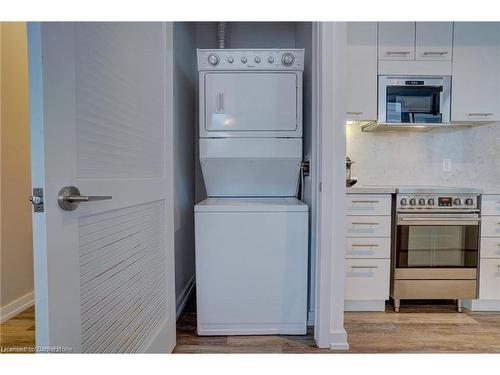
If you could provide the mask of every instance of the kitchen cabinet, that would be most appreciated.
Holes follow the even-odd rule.
[[[452,55],[453,27],[453,22],[416,22],[415,33],[415,60],[452,60]]]
[[[491,195],[487,194],[482,196],[481,211],[482,218],[479,271],[479,298],[475,300],[464,301],[464,306],[474,311],[500,311],[500,195]]]
[[[356,121],[375,121],[377,118],[377,22],[349,22],[347,26],[347,120]]]
[[[415,22],[378,22],[378,56],[379,60],[415,60]]]
[[[458,122],[481,122],[500,121],[500,22],[455,22],[454,27],[452,85],[452,107],[451,120]]]
[[[385,302],[389,297],[390,271],[391,221],[391,194],[353,194],[346,194],[346,241],[345,258],[346,262],[345,269],[345,311],[385,311]]]

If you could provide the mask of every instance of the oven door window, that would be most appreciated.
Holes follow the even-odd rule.
[[[479,227],[476,225],[432,225],[428,226],[422,225],[400,225],[397,229],[397,243],[396,262],[398,268],[473,268],[477,267],[478,257],[478,233]]]
[[[440,105],[442,86],[387,86],[386,99],[386,111],[387,117],[386,119],[388,123],[442,123],[442,115],[440,111]]]

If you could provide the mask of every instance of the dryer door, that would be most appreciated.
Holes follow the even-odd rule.
[[[205,137],[302,137],[301,113],[302,91],[302,77],[301,72],[264,72],[202,72],[200,78],[202,96],[201,103],[200,136]]]

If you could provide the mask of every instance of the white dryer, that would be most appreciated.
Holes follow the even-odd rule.
[[[307,312],[308,206],[296,199],[302,153],[302,76],[304,51],[300,49],[221,49],[217,50],[198,50],[200,117],[200,160],[208,199],[195,206],[197,305],[198,335],[267,334],[306,334]]]

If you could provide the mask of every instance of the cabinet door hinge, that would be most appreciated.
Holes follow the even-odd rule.
[[[29,197],[29,199],[33,206],[33,212],[37,213],[38,212],[44,212],[43,192],[43,188],[33,188],[33,195]]]

